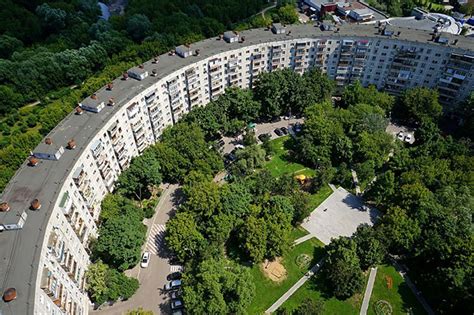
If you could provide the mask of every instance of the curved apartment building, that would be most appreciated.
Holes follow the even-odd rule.
[[[435,36],[428,32],[399,28],[382,28],[372,25],[352,25],[325,31],[310,25],[288,26],[275,25],[271,30],[255,29],[236,34],[228,31],[222,38],[212,38],[186,46],[177,47],[175,52],[164,55],[131,69],[126,73],[81,102],[74,112],[67,116],[32,153],[10,182],[0,199],[0,276],[2,293],[8,288],[16,288],[17,298],[11,302],[0,301],[0,314],[87,314],[90,304],[85,289],[85,272],[89,263],[88,244],[90,237],[97,236],[97,224],[101,200],[114,189],[114,183],[122,170],[126,169],[133,157],[158,140],[163,129],[173,124],[194,107],[204,105],[222,94],[227,86],[252,87],[259,73],[286,68],[302,73],[313,67],[319,68],[342,86],[358,80],[396,94],[406,88],[422,85],[439,89],[441,100],[448,104],[459,102],[474,88],[474,40],[450,35]]]

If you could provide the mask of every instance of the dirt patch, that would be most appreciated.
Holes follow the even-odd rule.
[[[261,269],[265,276],[271,280],[275,282],[281,282],[287,278],[287,272],[285,268],[281,263],[282,259],[283,258],[279,257],[272,261],[266,260],[261,264]]]

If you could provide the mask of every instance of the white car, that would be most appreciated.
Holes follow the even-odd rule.
[[[413,135],[407,134],[404,139],[404,141],[410,143],[412,140],[412,136]]]
[[[401,131],[397,134],[397,138],[402,141],[404,140],[404,136],[405,137],[403,132]]]
[[[147,251],[143,253],[140,265],[143,268],[147,268],[149,264],[150,258],[150,253]]]

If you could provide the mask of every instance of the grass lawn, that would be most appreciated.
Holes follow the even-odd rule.
[[[302,164],[291,161],[288,155],[288,150],[285,146],[285,142],[289,140],[291,136],[285,136],[270,141],[271,146],[273,149],[274,153],[270,161],[266,162],[265,168],[269,170],[271,174],[277,177],[286,174],[303,174],[307,176],[315,176],[315,171],[311,169],[307,168]]]
[[[304,236],[308,234],[309,234],[306,230],[299,226],[296,229],[295,227],[291,233],[290,239],[295,240]]]
[[[332,190],[328,185],[324,185],[317,193],[313,194],[310,195],[310,206],[313,210],[314,209],[319,206],[322,202],[332,194]]]
[[[406,314],[411,309],[414,314],[425,314],[425,313],[422,307],[418,302],[416,298],[403,279],[393,266],[383,265],[378,268],[378,270],[369,306],[368,313],[369,315],[375,314],[374,304],[379,300],[384,300],[390,303],[394,314]],[[387,281],[386,277],[390,277],[393,283],[391,290],[387,286]]]
[[[261,314],[277,300],[306,273],[309,268],[324,255],[323,244],[315,238],[313,238],[296,246],[289,251],[283,258],[282,264],[283,264],[287,271],[287,278],[283,281],[279,283],[275,283],[269,279],[262,273],[260,264],[252,266],[251,272],[256,288],[256,296],[247,310],[249,314]],[[296,263],[296,258],[301,254],[306,254],[312,257],[313,261],[310,267],[301,269]]]
[[[324,294],[322,288],[324,285],[321,277],[316,277],[308,281],[289,298],[280,308],[290,311],[294,310],[305,301],[309,299],[312,300],[316,300],[320,299],[324,301],[324,309],[323,314],[339,315],[340,314],[359,314],[361,305],[363,298],[363,293],[356,294],[352,297],[346,300],[339,300],[334,297],[329,297]]]

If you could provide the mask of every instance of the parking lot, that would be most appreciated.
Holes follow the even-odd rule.
[[[375,209],[364,205],[363,200],[342,188],[338,188],[322,203],[318,206],[302,224],[301,226],[325,244],[329,244],[332,238],[336,238],[340,236],[351,236],[356,230],[359,225],[366,223],[372,226],[379,216],[379,212]]]
[[[398,139],[409,143],[412,144],[415,142],[415,136],[414,138],[415,129],[406,127],[407,126],[398,125],[390,122],[386,129],[386,132],[392,135]],[[409,140],[405,137],[409,136],[410,138]]]
[[[287,120],[281,119],[280,121],[268,123],[257,124],[254,130],[257,138],[263,134],[269,134],[271,139],[275,139],[279,137],[274,131],[275,129],[285,127],[290,129],[291,125],[298,123],[303,123],[305,119],[301,118],[299,119],[293,118]],[[222,153],[225,154],[229,153],[234,150],[236,145],[240,144],[240,140],[234,137],[223,137],[224,143]],[[262,141],[257,140],[259,144]]]

